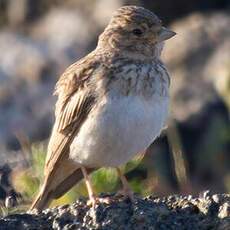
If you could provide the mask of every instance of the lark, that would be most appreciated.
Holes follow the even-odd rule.
[[[165,66],[160,59],[164,41],[174,36],[175,32],[163,27],[160,19],[153,13],[145,8],[134,6],[123,6],[116,11],[104,31],[99,37],[96,49],[86,56],[69,67],[62,75],[56,85],[54,94],[58,96],[55,111],[55,121],[48,147],[46,162],[44,172],[44,182],[31,208],[41,210],[48,206],[51,201],[61,196],[84,177],[88,191],[89,199],[94,207],[98,200],[93,190],[89,175],[93,171],[101,167],[115,167],[123,185],[124,192],[132,199],[132,192],[125,177],[119,167],[127,162],[135,156],[144,152],[160,133],[165,124],[168,112],[170,78]]]

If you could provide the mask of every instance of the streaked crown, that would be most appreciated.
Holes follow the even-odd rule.
[[[150,27],[154,25],[159,25],[161,24],[161,20],[152,12],[142,7],[134,6],[124,6],[120,8],[113,14],[113,15],[111,20],[109,24],[113,26],[117,25],[126,24],[133,22],[137,22],[140,24],[146,24]]]

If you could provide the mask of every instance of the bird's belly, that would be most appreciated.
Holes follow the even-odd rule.
[[[147,101],[137,96],[128,96],[121,99],[106,99],[100,103],[100,105],[92,111],[82,126],[77,135],[74,139],[70,147],[70,158],[76,162],[88,167],[114,167],[125,163],[131,159],[137,154],[146,149],[159,134],[164,125],[167,116],[168,108],[168,98],[166,97],[161,98],[157,97]]]

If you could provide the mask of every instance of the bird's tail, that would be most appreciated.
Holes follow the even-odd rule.
[[[51,193],[46,189],[47,187],[48,186],[44,184],[39,192],[39,194],[37,195],[30,208],[30,210],[36,209],[40,211],[45,208],[48,207],[52,199],[51,197],[52,197]]]
[[[60,197],[64,194],[72,187],[83,178],[83,176],[80,168],[77,168],[67,177],[62,180],[63,181],[58,181],[58,177],[56,177],[52,176],[53,180],[49,180],[49,176],[45,179],[44,183],[39,193],[32,204],[29,210],[36,209],[39,211],[49,206],[49,205],[52,200],[52,199],[56,199]],[[93,171],[93,169],[89,169],[87,170],[89,173]]]

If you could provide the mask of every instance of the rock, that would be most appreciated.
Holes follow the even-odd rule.
[[[23,129],[25,134],[29,136],[37,135],[38,125],[42,124],[41,121],[45,122],[47,130],[49,121],[48,115],[52,112],[50,106],[52,103],[53,99],[50,92],[54,85],[55,78],[51,68],[50,62],[47,54],[42,44],[37,42],[32,39],[22,35],[5,30],[0,32],[0,43],[1,55],[0,60],[1,64],[0,79],[0,114],[1,112],[0,121],[0,146],[3,148],[16,150],[18,147],[17,140],[15,136],[18,131]],[[28,125],[28,121],[30,121],[30,125]]]
[[[230,110],[230,57],[230,41],[229,39],[225,39],[222,44],[221,44],[217,47],[215,52],[210,56],[208,63],[209,63],[204,70],[204,73],[205,79],[213,84],[217,92],[223,99],[227,105]]]
[[[220,208],[219,215],[217,215],[221,218],[230,217],[230,203],[229,202],[225,202]]]
[[[95,30],[97,27],[97,23],[94,23],[94,27],[90,21],[90,17],[88,18],[79,10],[75,9],[57,8],[53,8],[42,18],[35,24],[31,31],[31,36],[35,39],[45,44],[48,53],[53,62],[58,63],[59,70],[60,71],[64,69],[71,62],[84,55],[88,47],[88,45],[94,37],[92,37],[92,34],[95,34]]]
[[[121,196],[110,196],[111,204],[102,203],[98,204],[94,210],[87,205],[86,199],[77,200],[76,203],[55,208],[47,209],[39,213],[33,211],[26,214],[15,214],[4,217],[0,219],[0,223],[1,229],[56,229],[109,229],[113,230],[120,229],[132,230],[147,229],[176,229],[200,230],[207,229],[225,229],[227,230],[230,225],[230,219],[224,218],[220,216],[221,211],[220,207],[230,205],[230,196],[225,194],[218,194],[222,201],[218,204],[209,196],[201,198],[190,196],[180,196],[174,195],[162,198],[155,197],[151,197],[142,198],[135,196],[135,202],[133,203]],[[217,212],[213,213],[209,212],[203,212],[203,208],[208,202],[210,206],[217,205]]]
[[[39,20],[29,29],[27,34],[20,33],[6,28],[0,32],[0,44],[1,54],[0,61],[1,63],[0,74],[0,157],[3,162],[11,159],[10,155],[5,159],[7,152],[20,149],[20,144],[18,138],[18,132],[28,137],[31,142],[43,140],[49,137],[53,116],[53,110],[55,98],[52,94],[56,80],[66,67],[70,65],[73,61],[78,59],[85,54],[90,42],[95,37],[90,34],[95,34],[96,24],[92,25],[79,10],[74,9],[54,8]]]
[[[165,60],[172,76],[172,84],[171,88],[172,102],[172,112],[175,119],[182,122],[187,120],[192,117],[203,113],[203,110],[207,109],[207,105],[216,101],[220,101],[220,97],[215,89],[218,88],[217,84],[224,81],[230,73],[229,66],[229,45],[230,33],[227,29],[230,22],[230,16],[225,12],[216,12],[218,13],[203,14],[195,13],[182,19],[175,21],[171,26],[172,29],[177,32],[177,36],[166,43],[165,51],[163,54],[163,60]]]
[[[0,165],[0,205],[5,207],[10,208],[17,206],[22,198],[21,194],[16,191],[11,183],[10,179],[12,171],[8,164],[4,164],[6,165]]]
[[[0,44],[1,54],[0,58],[1,66],[1,70],[4,76],[8,76],[3,79],[11,81],[11,84],[19,84],[20,80],[24,80],[27,82],[31,82],[35,83],[40,81],[44,72],[49,66],[49,62],[48,57],[43,44],[39,43],[32,39],[26,36],[6,30],[2,30],[0,34]]]

